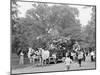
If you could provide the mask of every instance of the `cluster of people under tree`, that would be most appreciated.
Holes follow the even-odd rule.
[[[95,51],[92,51],[87,55],[87,52],[84,52],[84,51],[77,51],[75,55],[73,54],[73,52],[70,52],[69,53],[67,51],[66,56],[64,62],[65,62],[66,68],[68,70],[70,69],[70,66],[71,64],[74,60],[73,57],[76,57],[76,59],[78,62],[80,68],[82,66],[82,61],[84,61],[85,62],[87,56],[90,55],[91,56],[91,62],[94,62],[95,61]],[[76,56],[75,56],[76,55]]]
[[[78,61],[79,67],[83,66],[81,65],[83,60],[84,62],[86,59],[86,55],[87,57],[90,53],[91,56],[91,62],[95,61],[95,50],[90,52],[91,53],[87,52],[83,49],[81,49],[78,43],[79,42],[75,42],[74,46],[73,44],[73,49],[72,50],[68,50],[66,53],[66,55],[64,59],[63,59],[65,63],[67,70],[71,69],[70,68],[71,63],[74,61]],[[39,47],[37,51],[33,50],[35,49],[29,48],[27,55],[30,61],[30,63],[34,62],[33,58],[34,59],[35,58],[39,59],[40,63],[41,61],[43,65],[43,61],[45,60],[45,62],[47,58],[48,59],[50,54],[48,50],[44,51],[41,47],[40,49]],[[20,49],[18,53],[20,59],[19,60],[19,64],[24,64],[24,59],[25,53],[23,49]],[[45,54],[47,52],[48,55]],[[55,54],[54,57],[56,58]],[[44,55],[43,53],[44,52]]]

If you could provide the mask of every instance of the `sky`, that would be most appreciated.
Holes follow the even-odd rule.
[[[84,8],[84,6],[74,5],[69,5],[72,7],[76,7],[79,11],[79,15],[78,20],[79,18],[80,22],[82,25],[83,26],[87,25],[89,20],[91,19],[91,14],[92,10],[91,12],[91,7]],[[17,9],[21,12],[17,15],[19,15],[19,17],[25,17],[25,14],[27,10],[32,8],[32,3],[30,2],[18,2],[17,4],[21,6]],[[49,4],[49,6],[52,6],[52,4]]]

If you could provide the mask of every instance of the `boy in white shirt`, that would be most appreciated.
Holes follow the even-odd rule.
[[[70,69],[70,64],[71,66],[72,61],[69,56],[66,56],[64,63],[65,63],[67,71],[68,70]]]

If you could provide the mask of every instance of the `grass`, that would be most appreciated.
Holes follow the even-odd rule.
[[[24,64],[19,64],[19,58],[16,54],[12,54],[11,59],[11,68],[14,69],[27,67],[32,65],[31,63],[30,65],[28,58],[25,58],[24,60]]]
[[[33,64],[31,64],[29,63],[29,59],[27,58],[24,59],[24,64],[19,64],[19,58],[16,54],[12,54],[11,59],[11,68],[14,69],[19,69],[31,66],[33,66]],[[35,66],[36,65],[38,66],[36,67],[41,67],[41,65],[40,64],[36,62],[34,65]],[[51,65],[54,64],[54,62],[50,62],[52,63],[48,64],[49,67]],[[61,63],[59,62],[61,61],[57,62],[57,63]],[[48,66],[46,65],[45,65],[43,66]],[[37,65],[37,64],[38,64],[39,65]]]

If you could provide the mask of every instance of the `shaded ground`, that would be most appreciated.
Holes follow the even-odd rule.
[[[53,71],[61,71],[66,70],[65,64],[64,63],[60,63],[47,65],[43,67],[39,66],[37,67],[31,64],[27,64],[29,63],[25,61],[26,65],[18,65],[18,60],[16,64],[15,62],[12,66],[12,72],[13,74],[20,73],[28,73],[41,72],[45,72],[50,71],[48,72]],[[95,62],[91,62],[90,60],[90,56],[88,56],[86,60],[86,62],[82,62],[82,67],[79,67],[78,63],[74,62],[71,64],[71,66],[70,70],[78,70],[82,69],[80,70],[85,69],[95,69]],[[15,67],[15,65],[16,65],[16,66]]]

